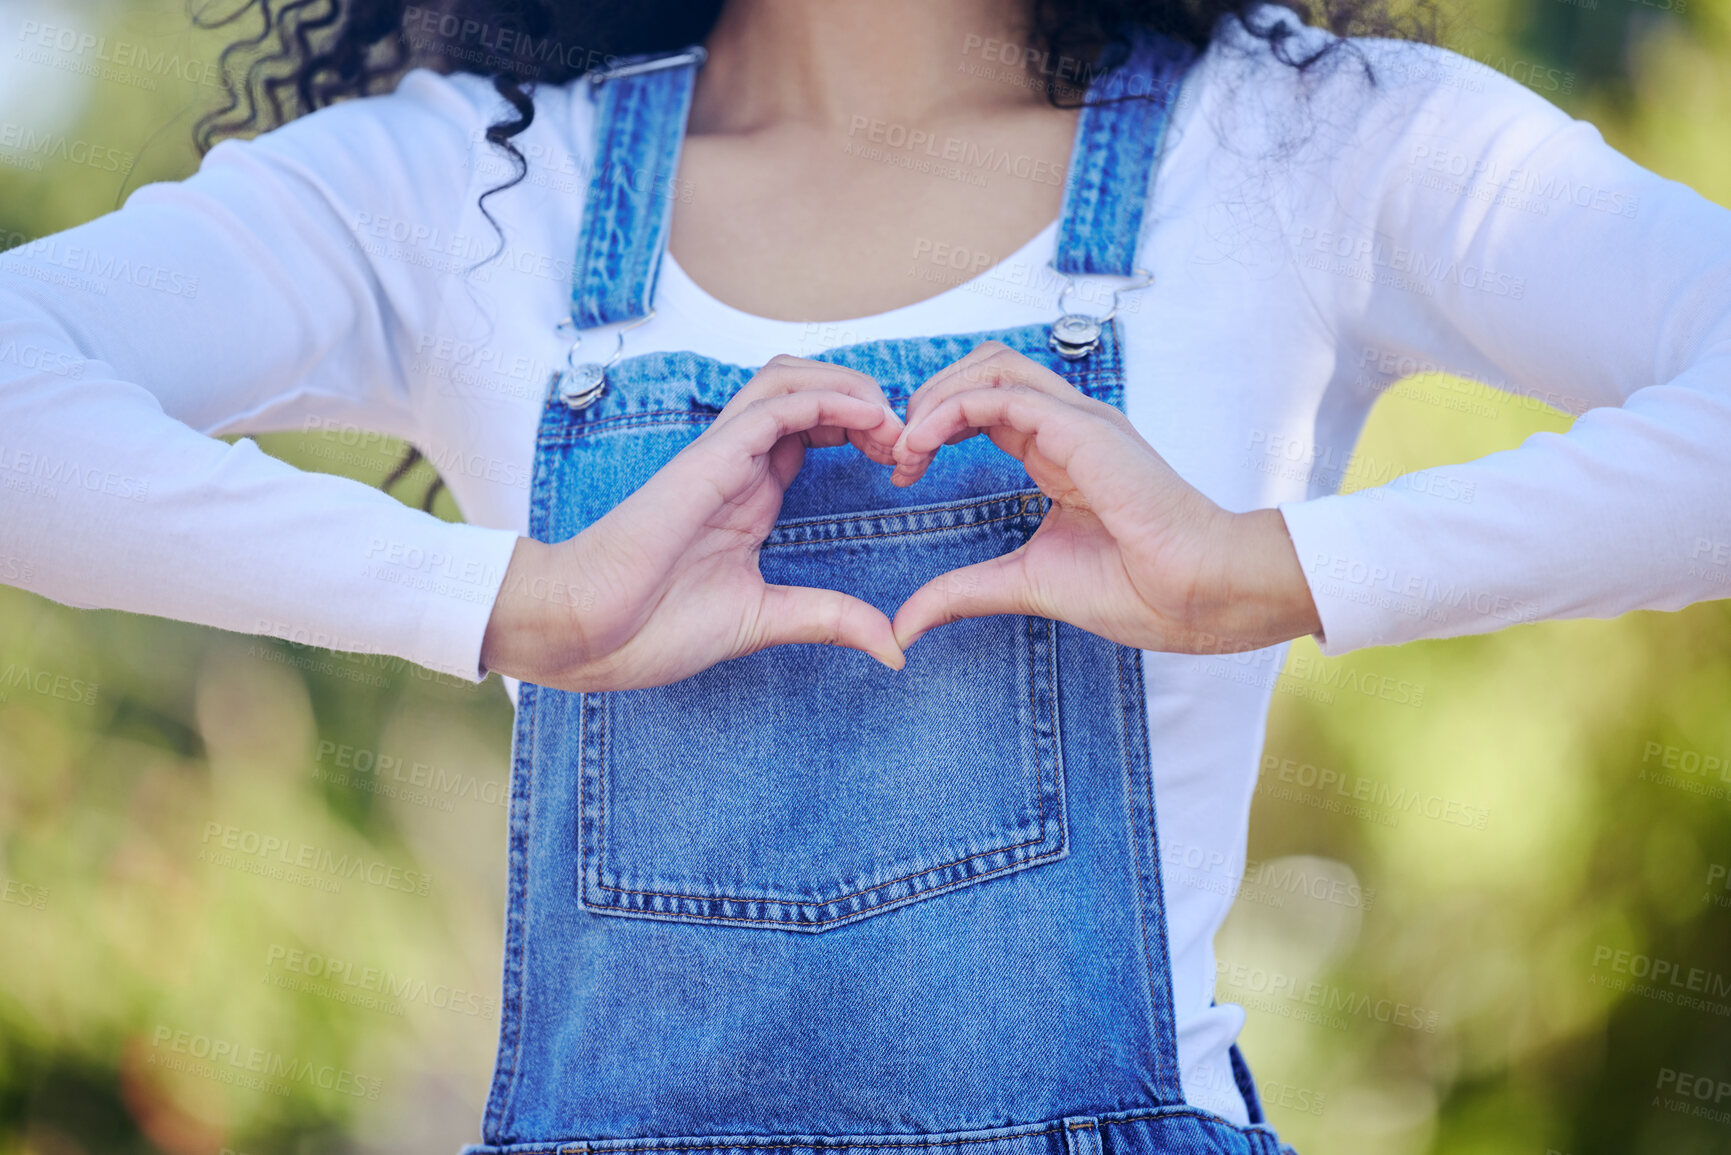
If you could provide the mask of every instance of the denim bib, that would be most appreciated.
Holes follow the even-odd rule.
[[[1140,652],[1047,618],[1000,615],[940,626],[911,648],[899,673],[846,648],[791,644],[734,659],[667,687],[581,694],[522,684],[515,720],[501,1043],[482,1133],[469,1155],[650,1151],[983,1155],[1282,1154],[1235,1048],[1232,1060],[1253,1124],[1245,1129],[1184,1102],[1178,1067]],[[841,589],[889,613],[930,577],[1011,551],[1030,538],[1048,505],[1019,463],[978,436],[941,450],[918,485],[902,490],[852,446],[809,450],[759,556],[765,582]],[[570,539],[627,497],[700,433],[756,370],[686,353],[655,352],[584,367],[555,379],[539,425],[531,498],[531,534],[545,543]],[[674,173],[701,50],[635,61],[597,77],[598,145],[578,247],[572,317],[579,329],[646,317],[669,221],[666,177]],[[1089,89],[1068,174],[1055,268],[1065,275],[1129,276],[1166,111],[1193,54],[1172,40],[1139,34]],[[899,414],[920,382],[988,339],[1004,342],[1109,405],[1124,405],[1117,325],[1072,314],[1060,324],[851,344],[815,356],[872,375]]]

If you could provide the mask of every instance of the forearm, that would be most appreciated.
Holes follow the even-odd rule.
[[[1326,654],[1367,646],[1488,632],[1513,624],[1560,618],[1608,618],[1636,609],[1671,610],[1731,593],[1731,472],[1724,457],[1731,437],[1730,355],[1702,365],[1668,385],[1641,391],[1625,407],[1592,409],[1566,434],[1536,434],[1518,447],[1444,469],[1411,474],[1372,490],[1282,506],[1327,631]]]
[[[1322,624],[1299,558],[1279,509],[1263,509],[1244,513],[1220,512],[1211,539],[1204,571],[1193,602],[1192,635],[1187,650],[1199,653],[1231,653],[1263,648],[1322,631]]]
[[[0,580],[75,606],[126,610],[342,650],[387,653],[461,677],[476,678],[480,636],[513,536],[506,531],[443,522],[356,480],[296,470],[244,440],[232,445],[201,435],[163,414],[141,389],[92,374],[73,383],[39,373],[13,379],[0,386],[0,473],[5,491],[0,514]]]
[[[521,536],[514,547],[482,639],[480,657],[482,669],[530,682],[544,682],[552,672],[583,665],[584,631],[581,614],[586,602],[594,601],[560,569],[562,549]]]

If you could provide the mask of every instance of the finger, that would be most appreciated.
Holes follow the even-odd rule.
[[[837,591],[797,586],[767,585],[765,590],[759,622],[760,632],[755,649],[790,643],[817,643],[843,646],[865,652],[892,670],[901,670],[906,661],[887,616],[869,603]]]
[[[906,419],[909,424],[951,394],[968,388],[991,387],[1001,384],[1016,384],[1061,396],[1085,397],[1060,375],[1000,342],[988,341],[980,344],[967,355],[928,378],[910,397]]]
[[[852,432],[875,431],[883,423],[887,411],[873,402],[846,393],[814,389],[764,397],[714,421],[692,446],[702,444],[715,451],[754,457],[768,452],[771,446],[784,437],[799,435],[805,446]]]
[[[738,499],[769,472],[782,489],[796,472],[806,443],[800,439],[797,454],[785,448],[771,456],[784,439],[801,438],[813,429],[870,430],[882,421],[882,410],[872,402],[841,393],[814,390],[764,398],[746,405],[729,417],[717,419],[637,492],[656,509],[656,520],[676,535],[688,534],[707,521],[716,510]]]
[[[903,428],[958,388],[966,388],[971,376],[981,364],[1003,353],[1013,353],[1008,347],[997,341],[983,342],[957,361],[940,369],[918,387],[909,398]]]
[[[902,462],[928,460],[946,441],[972,430],[986,431],[999,446],[1025,462],[1028,442],[1044,435],[1041,450],[1057,464],[1064,464],[1089,428],[1099,433],[1102,423],[1095,416],[1053,396],[1019,386],[973,389],[952,395],[907,428],[902,439]]]
[[[781,438],[765,456],[764,460],[779,492],[784,494],[803,467],[806,447],[799,435]]]
[[[897,644],[905,650],[932,628],[962,619],[997,614],[1037,613],[1027,589],[1021,565],[1022,547],[1009,554],[942,574],[921,586],[898,609],[892,625]]]
[[[906,442],[916,452],[932,451],[960,430],[982,429],[997,447],[1018,460],[1045,495],[1064,506],[1085,508],[1112,527],[1146,517],[1174,494],[1192,491],[1190,486],[1131,427],[1094,407],[1079,407],[1049,395],[1018,388],[980,389],[953,395],[909,429]]]
[[[872,430],[814,430],[808,444],[815,446],[839,445],[850,442],[868,456],[884,464],[893,464],[892,447],[901,430],[902,420],[895,413],[877,381],[868,375],[843,366],[786,355],[778,355],[760,369],[724,407],[720,415],[727,416],[757,400],[810,389],[819,389],[844,393],[877,403],[885,412],[884,424]]]
[[[908,447],[907,431],[953,395],[973,389],[1014,388],[1035,391],[1084,406],[1096,404],[1059,375],[999,342],[984,342],[965,357],[931,377],[910,398],[906,421],[895,448],[897,467],[891,478],[894,485],[911,485],[923,475],[938,447],[916,453]],[[939,444],[954,444],[979,432],[977,428],[956,430]]]
[[[880,404],[848,393],[811,389],[763,398],[744,409],[733,421],[739,432],[761,453],[781,438],[799,435],[804,444],[814,444],[814,437],[833,438],[835,434],[876,433],[893,414]]]
[[[810,389],[821,389],[845,393],[887,405],[887,400],[876,380],[864,373],[835,364],[782,354],[771,358],[728,402],[722,412],[728,413],[760,399]]]

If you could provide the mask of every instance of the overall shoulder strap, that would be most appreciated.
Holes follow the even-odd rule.
[[[670,221],[670,202],[679,195],[675,177],[697,70],[707,55],[700,46],[675,53],[631,59],[585,78],[596,90],[596,141],[574,268],[572,321],[581,329],[647,317]],[[1138,29],[1129,36],[1129,48],[1091,82],[1084,100],[1068,172],[1054,266],[1060,273],[1131,276],[1152,173],[1172,106],[1195,52],[1188,44]]]
[[[572,320],[581,329],[647,317],[670,221],[670,203],[678,194],[675,177],[697,70],[707,56],[703,48],[695,46],[676,53],[627,59],[608,69],[589,73],[584,80],[596,89],[596,140],[574,267]]]
[[[1190,45],[1158,33],[1137,29],[1128,36],[1128,51],[1116,44],[1102,61],[1108,67],[1094,78],[1084,98],[1067,178],[1053,267],[1067,275],[1131,276],[1153,172],[1171,109],[1196,52]]]

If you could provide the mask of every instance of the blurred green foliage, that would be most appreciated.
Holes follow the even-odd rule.
[[[0,1155],[450,1151],[476,1134],[497,1031],[510,709],[496,681],[474,688],[391,659],[345,655],[111,612],[79,612],[0,587]],[[1277,1126],[1300,1151],[1376,1155],[1672,1155],[1731,1150],[1731,1125],[1690,1115],[1692,1077],[1731,1081],[1731,999],[1676,1000],[1672,984],[1633,978],[1645,967],[1697,968],[1731,982],[1731,770],[1731,686],[1731,608],[1717,601],[1677,614],[1517,626],[1493,635],[1321,658],[1309,642],[1295,644],[1276,694],[1252,825],[1252,872],[1222,936],[1220,999],[1248,1007],[1245,1041]],[[0,97],[13,112],[135,156],[129,175],[0,156],[0,247],[53,232],[112,209],[138,184],[192,171],[191,122],[211,100],[219,39],[191,32],[177,0],[0,4]],[[1455,12],[1444,42],[1471,55],[1568,73],[1570,92],[1545,92],[1642,164],[1731,204],[1731,12],[1696,0],[1487,1]],[[1463,381],[1405,381],[1378,404],[1357,458],[1413,468],[1469,459],[1569,425],[1566,417]],[[29,57],[20,30],[26,20],[53,22],[144,45],[153,63],[95,82],[68,72],[63,54]],[[336,463],[313,441],[284,435],[259,440],[290,462],[379,481],[399,447],[350,450]],[[1281,887],[1294,871],[1342,884],[1319,899]],[[1399,702],[1361,689],[1390,682],[1409,687]]]

